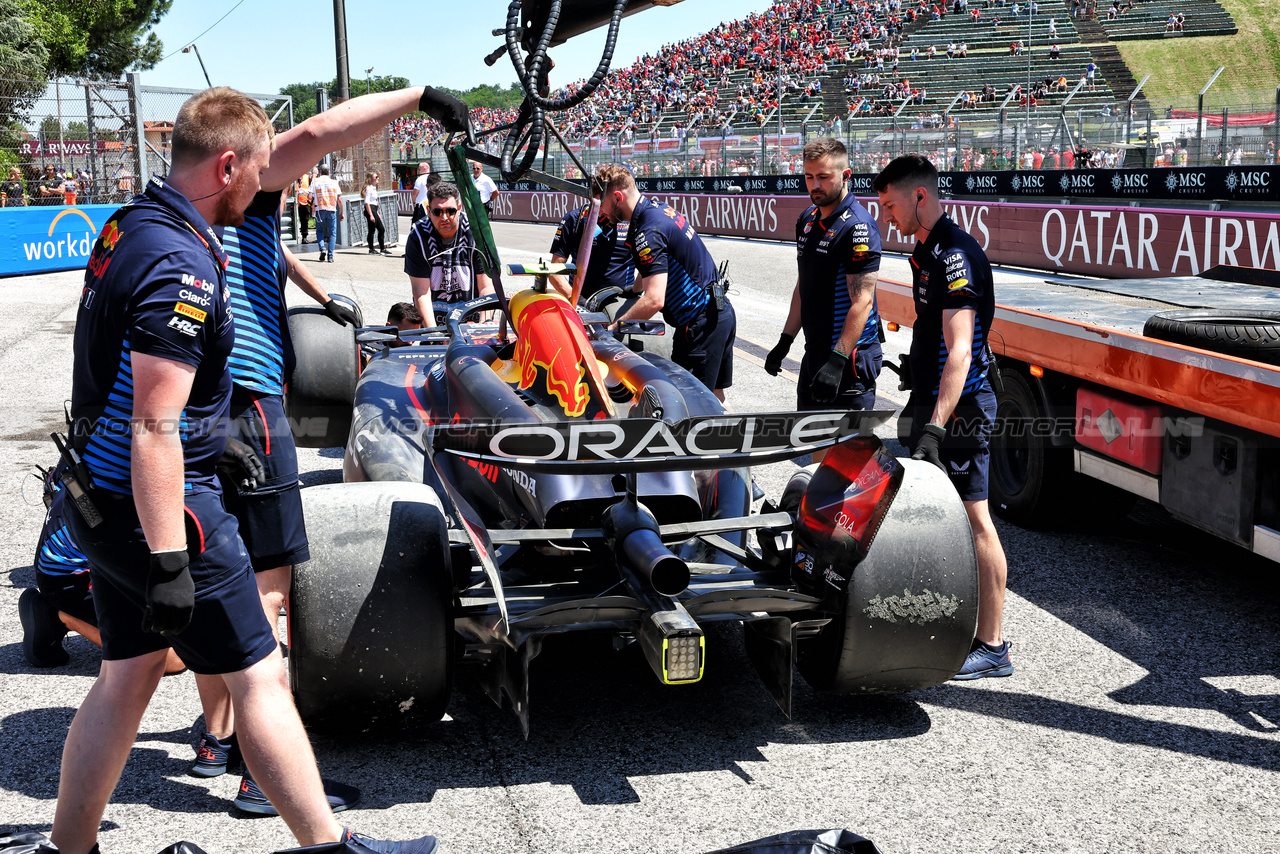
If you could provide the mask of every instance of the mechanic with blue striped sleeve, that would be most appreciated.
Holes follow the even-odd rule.
[[[627,241],[629,222],[613,222],[601,214],[594,225],[590,259],[584,275],[580,299],[584,301],[602,289],[613,287],[629,290],[634,286],[636,267]],[[557,229],[550,248],[553,263],[575,261],[591,207],[587,204],[566,213]],[[550,283],[566,298],[571,296],[573,282],[561,276],[550,276]]]
[[[875,291],[881,256],[881,237],[875,220],[847,189],[850,172],[845,144],[834,138],[818,138],[806,144],[803,152],[806,183],[813,203],[799,218],[796,225],[798,275],[788,315],[778,343],[766,357],[765,371],[776,376],[797,332],[804,329],[805,345],[797,389],[797,410],[829,409],[870,410],[876,406],[876,382],[882,365],[881,330]]]
[[[601,215],[613,223],[628,222],[627,244],[631,249],[640,276],[633,288],[642,297],[617,321],[650,319],[659,310],[667,324],[675,328],[672,345],[672,360],[695,376],[723,402],[725,389],[732,385],[733,351],[736,335],[736,317],[713,258],[685,216],[672,208],[641,195],[629,170],[619,164],[606,164],[597,171],[596,180],[603,189]]]
[[[888,224],[917,241],[910,259],[916,317],[909,357],[911,395],[901,417],[910,419],[909,441],[913,459],[930,461],[948,475],[964,503],[973,534],[979,573],[979,609],[977,630],[972,649],[955,679],[963,680],[1012,674],[1008,642],[1002,637],[1002,619],[1008,563],[988,508],[989,441],[996,415],[996,399],[989,376],[990,364],[986,344],[995,309],[993,277],[990,264],[978,242],[944,214],[939,198],[937,170],[928,160],[916,154],[897,157],[882,170],[873,183]]]

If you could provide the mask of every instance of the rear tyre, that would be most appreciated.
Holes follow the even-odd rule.
[[[435,721],[443,715],[451,693],[455,637],[452,612],[453,595],[446,519],[434,491],[420,483],[368,483],[325,485],[302,490],[312,559],[294,570],[289,609],[290,678],[299,711],[305,722],[327,728],[362,731],[373,727]]]
[[[905,478],[865,558],[853,571],[841,612],[814,637],[802,639],[797,646],[797,667],[807,682],[819,690],[837,693],[897,692],[933,686],[951,678],[963,664],[976,630],[978,602],[977,560],[968,518],[960,498],[944,473],[930,463],[904,459]]]
[[[1056,514],[1065,491],[1073,479],[1070,448],[1053,448],[1046,430],[1038,429],[1046,424],[1045,411],[1025,377],[1016,371],[1001,370],[1004,389],[997,397],[997,411],[990,449],[990,502],[995,512],[1008,521],[1024,527],[1041,526]]]
[[[353,327],[332,321],[318,306],[300,306],[288,310],[288,319],[296,357],[296,365],[285,395],[286,413],[293,426],[295,442],[300,447],[317,448],[345,446],[350,430],[355,389],[359,375],[359,353]],[[342,302],[351,304],[344,296]]]

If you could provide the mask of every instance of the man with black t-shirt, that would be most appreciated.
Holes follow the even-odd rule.
[[[797,389],[797,410],[835,409],[868,410],[875,408],[877,378],[882,367],[881,334],[875,291],[881,256],[880,230],[868,211],[846,189],[851,172],[844,143],[832,138],[821,138],[808,143],[803,150],[805,177],[813,204],[799,218],[796,225],[797,252],[799,271],[787,319],[779,341],[766,357],[765,371],[776,376],[797,332],[804,329],[805,347]]]
[[[989,262],[977,241],[944,214],[939,198],[936,167],[919,155],[904,155],[890,162],[873,182],[888,224],[917,239],[910,259],[916,316],[910,352],[911,395],[901,417],[910,419],[910,443],[913,459],[929,461],[943,470],[961,495],[972,529],[979,570],[979,613],[975,643],[956,679],[1007,676],[1013,672],[1008,643],[1002,637],[1002,616],[1008,563],[988,509],[988,447],[996,412],[996,400],[988,374],[990,366],[986,344],[994,313],[993,278]]]
[[[485,259],[472,234],[468,218],[462,208],[458,189],[453,183],[441,182],[430,188],[427,201],[428,216],[414,224],[407,239],[404,270],[410,279],[414,303],[426,324],[434,322],[433,303],[448,304],[463,302],[493,292],[492,280],[483,270],[492,263]]]

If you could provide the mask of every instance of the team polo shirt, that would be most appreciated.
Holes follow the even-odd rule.
[[[976,392],[984,386],[989,366],[985,347],[994,314],[993,278],[989,262],[977,241],[944,214],[934,226],[927,239],[917,244],[911,255],[914,303],[917,317],[915,322],[909,360],[915,390],[937,396],[943,367],[949,355],[943,334],[943,312],[950,309],[974,309],[976,313],[972,346],[972,358],[962,393]]]
[[[593,227],[594,232],[591,255],[584,280],[582,297],[586,298],[606,287],[613,286],[628,289],[634,284],[635,264],[626,240],[630,227],[630,222],[622,222],[603,227],[597,222]],[[565,214],[549,249],[553,255],[575,261],[591,206],[585,206]]]
[[[840,338],[844,323],[852,304],[846,276],[878,271],[881,260],[881,236],[876,222],[852,194],[848,194],[824,220],[817,206],[810,206],[797,220],[796,233],[802,327],[804,331],[806,351],[824,357]],[[873,299],[871,312],[857,342],[859,348],[879,347],[880,321],[877,302]]]
[[[235,334],[229,310],[230,295],[224,272],[228,259],[216,234],[187,199],[154,176],[142,193],[111,215],[102,228],[89,259],[75,328],[72,406],[76,442],[98,488],[131,495],[131,418],[133,407],[132,354],[141,353],[195,367],[191,391],[177,426],[184,454],[186,491],[216,491],[215,466],[225,447],[224,425],[229,407],[231,380],[227,365]]]
[[[288,323],[284,292],[288,271],[279,238],[279,205],[282,191],[257,193],[244,216],[244,222],[237,227],[216,228],[229,259],[226,275],[235,327],[235,343],[229,362],[232,378],[236,385],[262,394],[281,395],[295,364]]]
[[[65,521],[66,504],[60,489],[50,506],[39,541],[39,545],[35,558],[35,566],[38,571],[48,576],[62,576],[67,577],[88,572],[90,568],[87,557],[79,550]]]
[[[704,312],[710,297],[710,289],[717,279],[715,262],[685,216],[669,207],[641,195],[635,207],[626,240],[642,278],[666,272],[668,276],[662,316],[670,326],[679,327],[689,324]]]

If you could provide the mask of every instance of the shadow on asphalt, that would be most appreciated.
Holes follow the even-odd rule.
[[[1014,526],[1000,523],[1001,536],[1009,556],[1009,589],[1148,671],[1141,680],[1108,695],[1126,705],[1212,710],[1255,732],[1275,733],[1280,722],[1280,693],[1275,692],[1280,666],[1280,575],[1273,563],[1177,521],[1156,505],[1142,502],[1125,518],[1076,520],[1035,536]],[[1277,769],[1280,759],[1273,742],[1111,715],[1071,706],[1061,711],[1050,701],[1027,696],[1011,706],[1032,723],[1090,731],[1102,737],[1153,745],[1213,758]]]
[[[397,770],[397,785],[366,789],[362,807],[380,808],[431,799],[436,789],[549,784],[570,786],[585,805],[638,803],[641,798],[629,781],[638,777],[724,771],[752,782],[752,764],[770,761],[764,749],[771,746],[893,741],[929,732],[931,720],[913,694],[840,697],[818,694],[796,677],[792,720],[788,720],[770,699],[746,657],[739,628],[716,624],[707,631],[708,658],[704,680],[692,686],[660,685],[634,645],[616,652],[606,637],[548,638],[542,654],[531,663],[531,735],[526,743],[513,713],[494,705],[465,670],[459,673],[447,722],[427,726],[415,734],[383,734],[353,745],[317,740],[319,752],[353,771],[352,782],[366,786],[355,769],[373,755]],[[456,751],[459,743],[483,746],[464,755]]]

